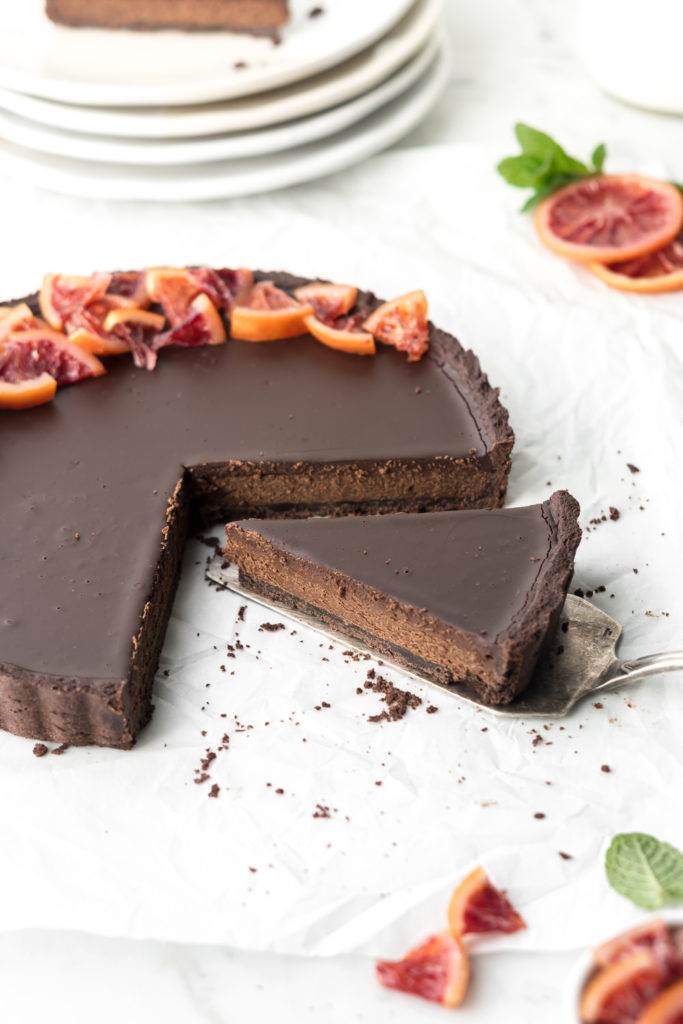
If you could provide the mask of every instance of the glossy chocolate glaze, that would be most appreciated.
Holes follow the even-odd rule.
[[[318,465],[363,460],[370,462],[441,457],[486,459],[493,446],[492,427],[481,416],[487,401],[508,451],[513,441],[503,411],[477,366],[472,381],[444,364],[443,351],[461,349],[454,340],[434,331],[432,352],[416,365],[407,362],[404,355],[380,345],[376,358],[358,358],[329,350],[308,337],[261,345],[233,341],[215,348],[164,350],[154,373],[135,369],[127,356],[108,361],[108,375],[60,390],[53,404],[22,412],[0,412],[0,574],[0,666],[17,666],[35,673],[101,680],[126,678],[130,666],[131,648],[152,583],[170,496],[187,467],[236,460],[257,465],[267,460]],[[476,404],[471,395],[478,387],[486,392],[486,401]],[[282,276],[277,283],[291,285],[301,280]]]
[[[231,525],[256,533],[286,552],[355,579],[399,602],[422,610],[455,628],[479,635],[484,630],[491,641],[508,628],[525,607],[530,593],[543,568],[554,536],[554,525],[541,504],[521,508],[461,511],[324,519],[262,521],[243,520]]]

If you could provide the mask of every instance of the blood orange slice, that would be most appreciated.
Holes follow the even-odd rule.
[[[378,341],[408,353],[408,361],[418,361],[428,348],[429,336],[427,317],[427,300],[425,294],[421,289],[381,305],[365,320],[364,327]]]
[[[50,326],[56,330],[60,330],[66,325],[73,314],[86,306],[96,298],[105,294],[111,281],[111,273],[96,273],[88,277],[81,277],[53,274],[45,275],[39,297],[40,306],[43,316]]]
[[[588,263],[588,269],[610,286],[620,290],[639,293],[658,293],[671,292],[683,289],[683,230],[670,243],[645,255],[628,260],[610,264]]]
[[[233,270],[228,268],[216,269],[205,267],[189,269],[190,276],[200,289],[213,303],[218,310],[222,309],[229,315],[234,306],[246,303],[253,286],[253,272],[247,268],[240,268]]]
[[[478,868],[461,883],[452,896],[448,913],[449,927],[454,935],[460,936],[470,933],[502,932],[510,934],[526,928],[526,924],[505,895],[492,884],[482,868]]]
[[[104,374],[105,368],[95,356],[83,351],[58,332],[47,328],[23,330],[11,333],[0,347],[0,383],[4,408],[23,408],[49,401],[53,396],[57,386],[73,383],[85,378]]]
[[[231,336],[236,339],[254,342],[270,341],[294,337],[306,333],[305,319],[313,313],[313,308],[310,304],[302,305],[267,280],[254,286],[245,305],[235,307],[232,312],[231,321]]]
[[[294,290],[294,296],[300,303],[311,305],[318,320],[327,321],[333,320],[346,314],[352,309],[356,302],[357,294],[357,288],[353,286],[318,282],[314,282]]]
[[[202,293],[196,296],[189,305],[186,316],[183,322],[157,338],[153,347],[160,348],[169,345],[176,345],[187,347],[222,344],[227,340],[223,322],[215,306],[208,296]]]
[[[683,1024],[683,980],[679,980],[664,991],[649,1004],[639,1018],[638,1024]]]
[[[38,377],[12,382],[5,381],[2,377],[0,369],[0,409],[22,409],[34,407],[51,401],[57,391],[57,381],[47,373],[41,373]]]
[[[200,291],[199,285],[192,277],[188,269],[180,268],[159,267],[146,270],[145,283],[146,291],[152,301],[159,304],[162,308],[172,327],[178,326],[186,317],[189,304]]]
[[[400,962],[378,961],[376,968],[377,977],[382,985],[408,993],[451,1007],[459,1006],[465,996],[469,979],[469,961],[462,943],[448,932],[443,932],[430,938],[410,952]]]
[[[669,965],[677,963],[680,958],[679,950],[671,931],[663,920],[656,918],[634,928],[603,944],[594,951],[594,959],[597,965],[606,966],[628,957],[638,950],[646,950],[652,953],[656,960],[664,969],[668,969]]]
[[[114,296],[122,300],[120,304],[142,309],[147,307],[151,301],[146,288],[146,276],[145,271],[138,271],[122,272],[112,273],[107,295]]]
[[[683,196],[672,184],[636,175],[596,176],[574,182],[553,193],[540,203],[535,212],[535,225],[541,240],[552,250],[571,259],[586,262],[609,263],[633,259],[667,245],[678,233],[683,223]]]
[[[356,317],[341,317],[331,323],[320,320],[313,314],[305,318],[304,323],[307,330],[319,341],[328,347],[341,351],[358,355],[375,355],[376,348],[373,336],[359,328],[363,318],[362,314]]]
[[[25,302],[12,307],[6,307],[0,311],[0,343],[8,337],[10,333],[20,330],[46,326],[40,319],[35,316],[29,306]]]
[[[646,950],[638,950],[627,957],[599,970],[587,984],[580,999],[579,1013],[582,1024],[636,1024],[643,1010],[659,993],[665,985],[665,979],[652,953]]]

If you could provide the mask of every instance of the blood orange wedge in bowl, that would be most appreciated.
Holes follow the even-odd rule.
[[[679,913],[648,920],[638,926],[611,938],[580,958],[567,986],[564,1020],[568,1024],[683,1024],[683,932]]]
[[[676,187],[668,183],[632,174],[617,176],[592,176],[572,183],[554,192],[539,204],[535,213],[535,226],[542,241],[552,250],[571,259],[587,263],[614,263],[637,258],[665,246],[675,238],[683,224],[683,197]]]
[[[611,287],[624,291],[648,294],[671,292],[683,289],[683,229],[673,240],[666,245],[642,256],[614,263],[589,263],[587,268]]]

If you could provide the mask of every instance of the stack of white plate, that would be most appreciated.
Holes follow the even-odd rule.
[[[132,32],[62,28],[45,17],[43,0],[0,4],[0,33],[4,54],[0,70],[0,165],[2,171],[56,191],[88,197],[157,200],[192,200],[239,196],[276,189],[338,171],[389,146],[418,124],[437,100],[450,72],[450,60],[440,28],[443,0],[313,0],[291,0],[292,18],[277,46],[272,40],[228,33]]]

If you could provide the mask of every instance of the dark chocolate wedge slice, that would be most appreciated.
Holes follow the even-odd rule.
[[[574,566],[574,556],[579,542],[578,503],[568,492],[556,492],[544,504],[515,508],[377,516],[268,521],[243,520],[227,525],[225,556],[239,566],[240,582],[256,593],[304,611],[377,652],[442,683],[465,682],[489,704],[507,704],[527,686],[546,639],[554,636]]]
[[[0,727],[21,735],[70,743],[129,747],[151,713],[151,691],[189,523],[225,522],[239,517],[329,515],[499,506],[505,497],[513,437],[505,412],[474,356],[450,336],[432,326],[429,352],[417,363],[407,363],[405,355],[381,344],[374,358],[350,356],[324,347],[309,336],[264,344],[233,341],[211,348],[164,349],[154,372],[136,369],[126,355],[107,360],[107,375],[60,389],[54,403],[22,412],[0,411]],[[288,290],[307,282],[285,274],[256,274]],[[370,293],[359,294],[358,310],[369,311],[379,303]]]

